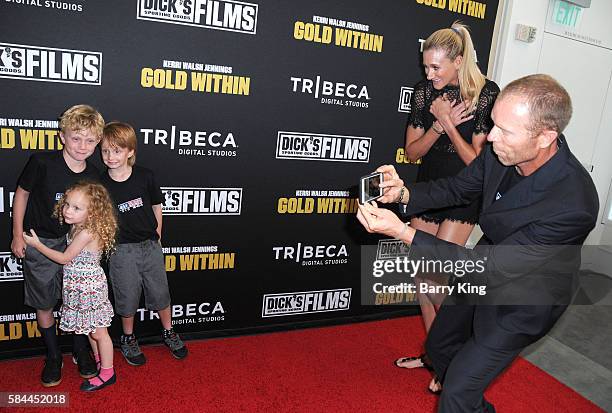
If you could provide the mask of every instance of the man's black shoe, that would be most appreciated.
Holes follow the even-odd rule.
[[[63,363],[62,356],[56,358],[52,358],[46,357],[45,364],[41,376],[41,382],[44,387],[52,387],[60,384],[62,379],[61,375]]]
[[[95,376],[99,373],[95,362],[92,356],[90,351],[87,349],[82,349],[77,353],[73,355],[73,361],[78,367],[79,373],[82,378],[90,378]]]

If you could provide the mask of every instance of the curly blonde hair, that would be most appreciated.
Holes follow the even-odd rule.
[[[78,230],[86,230],[99,238],[103,252],[108,256],[113,252],[116,241],[115,239],[118,228],[118,220],[114,205],[106,188],[100,184],[86,181],[81,181],[69,187],[59,201],[55,205],[53,214],[63,225],[64,221],[62,212],[66,202],[66,198],[68,194],[74,191],[80,191],[86,196],[89,202],[87,220],[81,225],[79,225]]]
[[[68,108],[60,117],[59,127],[62,132],[66,132],[67,128],[74,131],[89,129],[96,136],[100,139],[102,135],[105,122],[101,114],[94,108],[88,105],[80,104]]]

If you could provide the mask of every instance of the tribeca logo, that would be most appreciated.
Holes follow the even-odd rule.
[[[220,301],[213,302],[208,302],[181,304],[173,304],[171,309],[173,321],[172,322],[173,325],[184,324],[191,324],[209,322],[220,321],[224,320],[225,309]],[[159,319],[159,315],[157,311],[148,310],[144,308],[138,308],[136,318],[140,321],[149,321]]]
[[[13,256],[11,252],[0,252],[0,282],[14,281],[18,281],[23,279],[23,259]]]
[[[137,19],[146,20],[211,29],[236,32],[247,34],[256,34],[258,8],[257,4],[231,0],[138,0]]]
[[[163,129],[139,129],[144,136],[144,144],[162,145],[172,150],[176,150],[179,155],[188,156],[204,156],[235,157],[237,154],[237,146],[233,132],[205,131],[194,131],[178,129],[175,125],[172,125],[169,130]]]
[[[164,197],[164,202],[162,205],[162,212],[166,215],[240,215],[241,211],[242,188],[191,188],[169,187],[162,187],[161,190]]]
[[[352,83],[342,82],[336,82],[322,79],[318,74],[315,79],[296,77],[291,76],[292,88],[293,93],[303,93],[312,95],[314,99],[320,99],[320,103],[325,104],[331,104],[341,106],[368,108],[369,104],[368,102],[371,98],[366,85],[360,86]]]
[[[409,87],[401,87],[398,108],[398,112],[409,113],[411,112],[411,101],[413,92],[413,88]]]
[[[0,43],[0,77],[24,80],[83,84],[94,85],[101,85],[102,61],[102,53],[98,52],[54,48],[4,43]]]
[[[279,131],[277,137],[276,159],[297,159],[327,161],[354,162],[361,162],[365,163],[369,162],[369,158],[371,145],[371,138],[367,137],[363,137],[340,135],[332,135],[308,133]]]
[[[297,243],[297,246],[276,246],[272,248],[275,254],[275,260],[294,261],[301,264],[302,266],[321,265],[346,264],[348,261],[348,254],[346,245],[342,244],[338,246],[336,245],[316,245],[314,246]]]
[[[326,290],[302,292],[273,294],[267,294],[263,296],[262,318],[324,312],[348,310],[350,306],[351,288],[343,288],[345,289]]]

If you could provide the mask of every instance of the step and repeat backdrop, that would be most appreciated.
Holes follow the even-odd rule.
[[[22,261],[11,256],[11,207],[17,179],[29,156],[38,151],[61,150],[57,118],[68,106],[86,102],[99,109],[106,121],[119,120],[133,124],[139,141],[137,163],[154,170],[164,194],[163,244],[176,330],[190,337],[222,335],[345,318],[351,320],[399,310],[386,304],[396,301],[414,302],[414,297],[380,296],[377,307],[360,304],[360,245],[377,245],[381,256],[402,250],[396,241],[369,236],[356,221],[358,178],[382,164],[394,164],[406,180],[414,180],[418,166],[404,158],[403,145],[413,85],[422,78],[421,45],[430,33],[459,19],[471,27],[480,67],[486,70],[498,1],[439,0],[331,1],[137,0],[90,1],[3,0],[0,4],[0,336],[0,358],[43,351],[33,309],[23,305]],[[159,335],[158,315],[142,308],[136,313],[136,334],[145,338]],[[98,152],[92,159],[102,168]]]

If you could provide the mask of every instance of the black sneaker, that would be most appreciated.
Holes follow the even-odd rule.
[[[186,357],[188,353],[188,351],[185,345],[182,341],[177,333],[172,328],[168,330],[163,330],[162,337],[164,343],[170,350],[175,358],[182,359]]]
[[[63,365],[63,361],[61,355],[60,357],[54,358],[47,357],[45,360],[45,364],[41,376],[41,382],[44,387],[52,387],[60,384],[62,379],[61,374]]]
[[[146,363],[146,359],[144,355],[140,349],[138,342],[134,334],[129,335],[122,335],[120,340],[121,344],[121,352],[128,364],[135,366],[140,366]]]
[[[82,349],[72,356],[73,363],[77,365],[79,373],[82,378],[91,378],[97,375],[98,371],[96,363],[93,358],[89,349]]]

